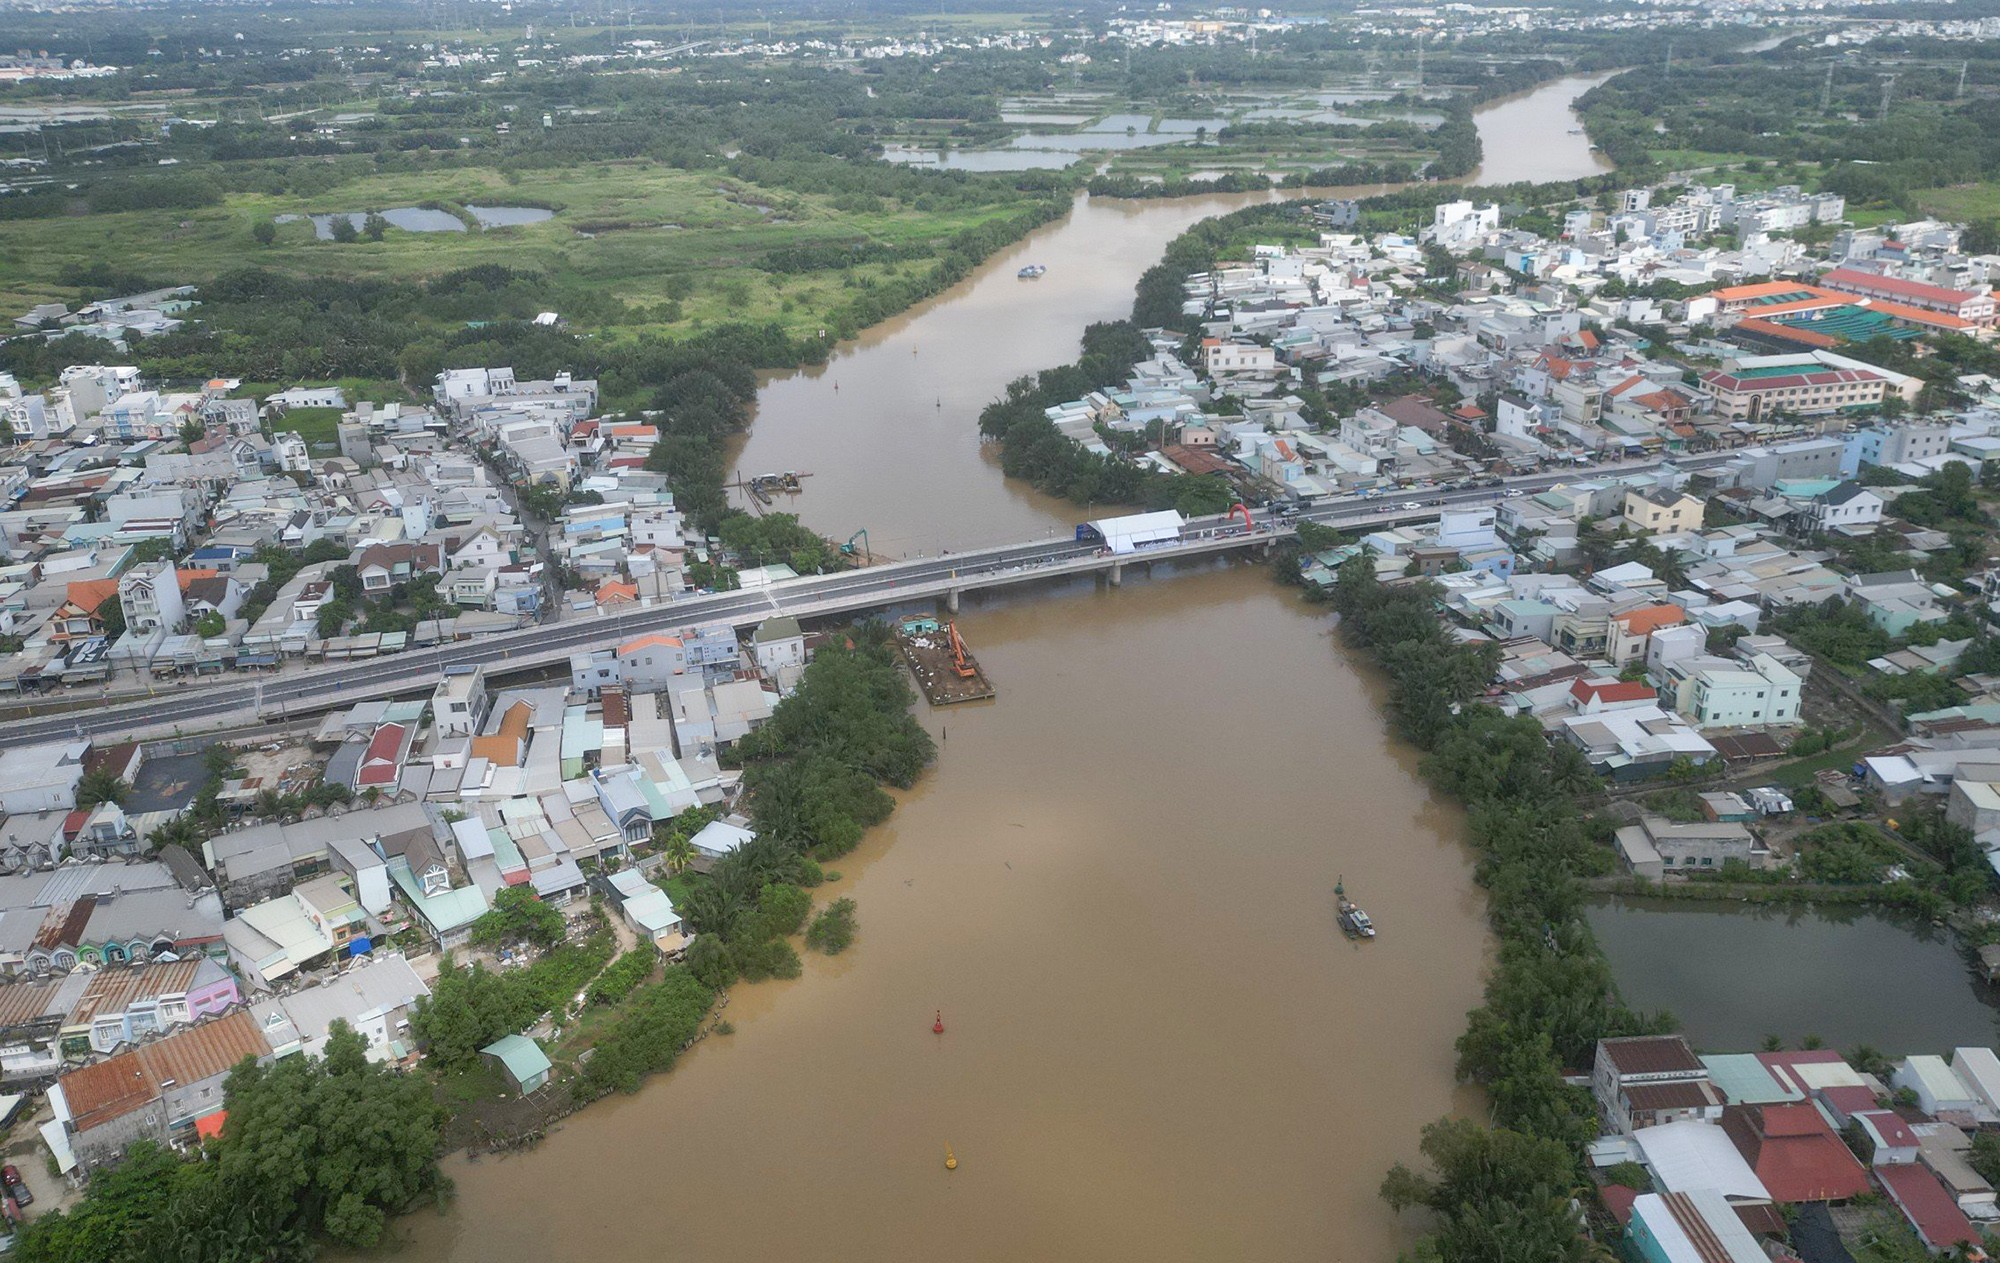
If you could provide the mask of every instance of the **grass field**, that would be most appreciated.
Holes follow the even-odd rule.
[[[1943,188],[1916,190],[1913,195],[1918,205],[1928,213],[1952,220],[1969,221],[2000,218],[2000,183],[1980,183]]]
[[[772,250],[807,244],[875,242],[890,244],[933,241],[991,219],[1021,213],[1013,206],[928,214],[887,204],[872,213],[836,209],[829,197],[756,187],[715,171],[692,172],[643,161],[589,163],[558,172],[519,175],[483,168],[366,176],[312,200],[233,193],[222,206],[190,211],[151,211],[10,222],[0,234],[0,312],[74,298],[75,288],[60,281],[65,268],[104,262],[171,283],[195,283],[237,267],[258,265],[302,275],[403,280],[485,263],[545,272],[571,290],[635,305],[616,322],[624,327],[682,331],[723,320],[777,320],[805,333],[843,303],[845,295],[922,264],[877,264],[786,276],[758,269],[758,259]],[[304,219],[280,225],[272,246],[258,246],[251,229],[276,215],[464,203],[551,206],[557,215],[544,223],[484,231],[416,233],[390,229],[382,241],[320,242]]]

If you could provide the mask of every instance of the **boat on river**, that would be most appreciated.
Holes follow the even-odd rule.
[[[1048,269],[1045,265],[1037,264],[1030,264],[1019,269],[1016,276],[1021,279],[1037,279],[1046,273]]]
[[[1337,882],[1335,890],[1337,913],[1342,930],[1351,939],[1375,938],[1377,932],[1368,914],[1348,898],[1344,891],[1344,878]]]

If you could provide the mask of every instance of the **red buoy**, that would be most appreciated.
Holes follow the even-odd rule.
[[[941,1010],[938,1010],[932,1029],[934,1034],[940,1035],[944,1033],[945,1028],[942,1021]]]

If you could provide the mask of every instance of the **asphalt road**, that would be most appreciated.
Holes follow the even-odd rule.
[[[302,702],[310,709],[340,704],[345,697],[405,682],[414,690],[438,679],[446,666],[504,664],[517,652],[573,651],[615,644],[637,635],[727,620],[743,626],[803,605],[841,599],[853,610],[894,603],[905,593],[956,578],[968,588],[980,587],[980,579],[1094,555],[1097,546],[1066,539],[975,550],[791,580],[768,588],[701,595],[667,604],[540,626],[388,657],[284,670],[272,677],[204,685],[162,686],[155,695],[90,710],[8,722],[0,732],[0,747],[61,740],[81,735],[120,735],[175,726],[192,732]],[[1641,472],[1660,464],[1655,460],[1508,479],[1503,488],[1470,488],[1448,492],[1413,490],[1321,501],[1295,517],[1331,526],[1378,526],[1433,517],[1441,507],[1491,504],[1513,490],[1526,493],[1609,472]],[[1226,515],[1189,521],[1188,531],[1227,529],[1230,519]],[[1701,468],[1729,459],[1728,453],[1678,460],[1679,468]],[[1284,522],[1259,511],[1260,528],[1290,533]]]

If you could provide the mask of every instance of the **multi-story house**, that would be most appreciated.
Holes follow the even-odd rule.
[[[118,593],[128,630],[144,633],[156,631],[179,632],[187,621],[179,575],[171,561],[158,561],[137,565],[118,580]]]
[[[1593,1066],[1592,1093],[1604,1118],[1616,1132],[1628,1135],[1637,1128],[1689,1118],[1718,1119],[1724,1100],[1710,1081],[1706,1068],[1680,1035],[1625,1037],[1599,1040]]]

